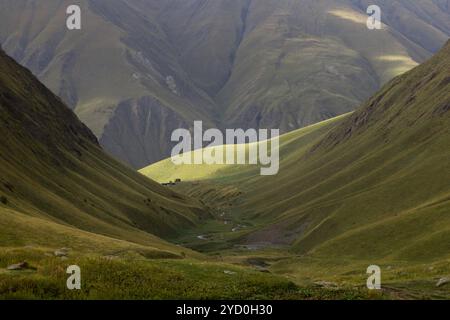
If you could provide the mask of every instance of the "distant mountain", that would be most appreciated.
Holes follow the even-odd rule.
[[[171,148],[170,135],[175,128],[191,128],[194,120],[204,120],[205,126],[278,128],[287,132],[351,111],[393,77],[410,69],[436,52],[450,36],[450,15],[448,1],[442,0],[411,1],[407,0],[297,0],[215,0],[211,1],[197,0],[81,0],[76,2],[82,8],[82,31],[68,31],[65,27],[66,7],[74,1],[62,0],[3,0],[0,4],[0,41],[7,52],[28,68],[67,103],[94,132],[102,144],[111,154],[135,167],[139,168],[168,156]],[[383,30],[370,31],[366,26],[366,8],[376,3],[382,8]]]
[[[2,246],[17,246],[29,243],[54,247],[63,244],[70,247],[71,243],[83,246],[99,246],[117,248],[134,245],[177,253],[180,249],[160,239],[175,235],[184,228],[197,224],[207,213],[200,203],[164,188],[121,164],[103,152],[91,131],[77,119],[76,115],[32,75],[30,71],[22,67],[0,50],[0,241]]]
[[[450,40],[443,49],[429,61],[392,80],[355,112],[284,135],[281,139],[280,152],[281,161],[279,175],[262,178],[259,174],[259,168],[242,166],[174,166],[168,159],[142,171],[149,176],[164,180],[176,176],[186,180],[197,181],[187,188],[188,193],[203,197],[205,201],[213,199],[220,206],[220,195],[226,192],[225,204],[232,202],[231,211],[237,219],[252,227],[231,242],[263,246],[289,246],[294,252],[336,261],[349,258],[374,261],[433,261],[449,258],[450,228],[450,124]],[[229,191],[232,187],[235,193],[230,197]]]

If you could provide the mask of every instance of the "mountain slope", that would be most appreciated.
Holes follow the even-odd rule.
[[[104,148],[117,158],[139,168],[167,157],[171,151],[170,134],[177,128],[192,128],[193,120],[203,120],[206,127],[228,128],[233,127],[278,128],[287,132],[351,111],[393,77],[410,69],[431,56],[450,36],[450,15],[445,1],[385,1],[341,0],[321,1],[257,0],[215,1],[192,0],[145,1],[117,0],[108,1],[92,0],[77,1],[82,10],[82,31],[68,31],[65,27],[65,10],[72,2],[65,0],[49,1],[5,0],[0,3],[0,41],[7,52],[28,68],[68,104],[96,135]],[[383,9],[384,30],[371,31],[366,28],[366,9],[369,4],[378,4]]]
[[[281,158],[279,175],[269,177],[259,177],[259,168],[234,166],[214,171],[209,180],[203,173],[206,169],[191,167],[189,171],[171,166],[167,161],[152,166],[143,171],[149,176],[162,166],[174,175],[161,178],[179,177],[188,180],[206,180],[186,189],[188,193],[203,196],[207,201],[215,185],[216,194],[232,185],[241,195],[230,200],[237,218],[254,227],[235,235],[234,241],[260,246],[289,245],[296,253],[309,254],[330,260],[344,257],[371,260],[390,259],[408,261],[431,261],[448,258],[450,238],[450,217],[448,213],[450,202],[450,130],[450,41],[432,60],[391,81],[354,113],[288,134],[281,138],[280,154]]]
[[[0,134],[2,142],[0,146],[0,225],[2,245],[23,244],[28,238],[40,238],[39,242],[45,242],[46,237],[36,237],[46,230],[55,230],[49,234],[67,234],[67,238],[78,237],[80,242],[106,242],[107,237],[114,243],[133,242],[137,244],[170,249],[176,252],[180,250],[158,238],[176,234],[181,228],[195,225],[206,213],[202,205],[167,189],[120,164],[102,151],[95,137],[60,100],[26,70],[0,50]],[[26,232],[41,224],[40,232]],[[122,239],[116,241],[111,238]],[[61,230],[55,231],[58,226]]]
[[[82,10],[82,31],[68,31],[65,26],[66,9],[72,2],[64,0],[35,2],[26,0],[22,1],[1,1],[1,13],[8,12],[7,17],[2,16],[1,41],[6,52],[28,68],[55,93],[62,98],[93,131],[106,148],[120,159],[138,167],[160,159],[160,153],[167,154],[169,150],[166,141],[170,141],[170,134],[175,128],[188,126],[193,120],[201,118],[207,123],[214,103],[203,93],[192,85],[188,76],[177,63],[176,53],[158,26],[153,20],[153,11],[146,15],[126,1],[78,1]]]

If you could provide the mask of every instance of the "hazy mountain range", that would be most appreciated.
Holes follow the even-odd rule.
[[[203,120],[206,126],[225,128],[244,127],[279,128],[285,133],[353,110],[391,78],[408,70],[427,59],[441,47],[450,35],[450,16],[449,1],[441,0],[410,1],[406,0],[233,0],[164,0],[82,0],[78,1],[58,0],[2,0],[0,4],[0,41],[5,51],[29,69],[55,93],[61,97],[93,132],[108,152],[138,169],[168,156],[171,148],[170,133],[180,127],[191,128],[194,120]],[[82,10],[82,31],[68,31],[65,26],[66,9],[69,4],[79,4]],[[367,30],[365,9],[371,4],[380,4],[384,24],[382,30]]]

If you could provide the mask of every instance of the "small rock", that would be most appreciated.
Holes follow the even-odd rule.
[[[65,256],[61,256],[61,260],[68,260],[68,257]]]
[[[226,270],[222,271],[225,273],[223,274],[233,275],[237,273],[232,271]]]
[[[27,262],[22,262],[20,263],[11,265],[7,267],[7,270],[22,270],[28,268],[29,266]]]
[[[321,281],[316,281],[318,282],[314,282],[314,284],[320,287],[327,288],[335,288],[339,286],[337,284],[333,282]]]
[[[64,248],[54,251],[54,255],[58,257],[66,257],[68,254],[68,250],[65,248]]]
[[[440,287],[445,285],[449,283],[450,283],[450,278],[442,278],[436,283],[436,287]]]

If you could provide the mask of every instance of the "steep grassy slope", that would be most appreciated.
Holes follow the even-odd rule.
[[[194,225],[203,217],[208,215],[201,204],[163,188],[158,184],[127,168],[111,158],[101,150],[95,137],[57,97],[35,79],[31,72],[21,67],[1,50],[0,55],[0,131],[1,140],[0,151],[0,210],[1,246],[25,245],[29,242],[44,245],[56,244],[56,239],[64,239],[65,245],[71,239],[90,244],[106,242],[108,237],[112,244],[121,242],[110,238],[120,239],[143,245],[166,248],[179,252],[177,248],[156,237],[176,234],[181,228]]]
[[[356,259],[375,262],[390,261],[428,262],[449,259],[450,228],[449,211],[450,182],[450,41],[438,54],[429,61],[390,82],[353,114],[282,136],[280,173],[271,177],[260,177],[258,168],[232,167],[217,171],[206,169],[212,173],[209,181],[203,168],[171,168],[168,162],[156,164],[155,168],[163,167],[175,174],[163,178],[181,177],[188,180],[202,179],[207,181],[186,186],[190,194],[203,195],[205,200],[233,185],[238,194],[227,211],[243,223],[247,223],[247,229],[234,234],[232,242],[262,247],[289,246],[297,254],[307,254],[325,261],[342,261],[346,259]],[[152,166],[142,172],[152,176]]]
[[[82,8],[82,31],[68,31],[65,27],[65,9],[73,2],[66,0],[47,1],[5,0],[0,3],[0,41],[7,52],[28,68],[67,103],[94,132],[104,147],[113,155],[139,169],[170,155],[170,133],[178,127],[191,128],[194,120],[203,120],[206,126],[223,127],[263,127],[278,128],[286,132],[351,111],[393,77],[414,67],[440,48],[450,35],[450,16],[445,1],[388,1],[338,0],[322,1],[256,0],[215,1],[192,0],[111,0],[83,0],[77,2]],[[379,4],[383,11],[384,30],[370,31],[366,28],[366,9],[369,4]]]

